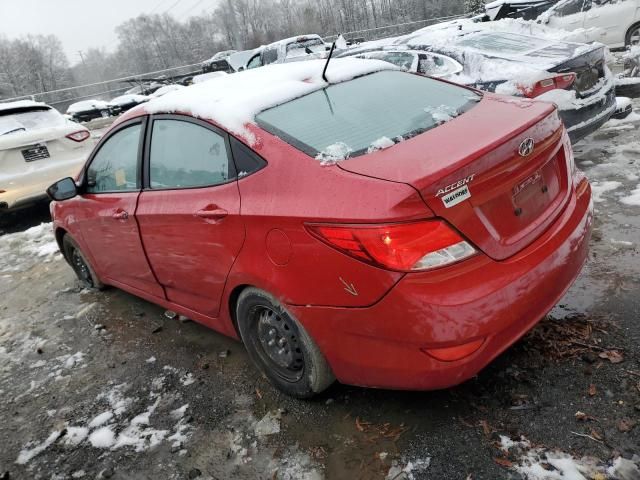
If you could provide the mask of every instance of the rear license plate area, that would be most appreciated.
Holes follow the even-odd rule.
[[[27,162],[31,162],[48,158],[51,158],[47,146],[44,144],[39,144],[34,146],[27,149],[22,150],[21,152],[26,163]]]

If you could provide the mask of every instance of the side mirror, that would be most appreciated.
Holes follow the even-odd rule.
[[[77,196],[78,192],[77,187],[75,181],[71,177],[67,177],[57,182],[52,185],[47,189],[47,193],[53,200],[60,201],[67,200]]]

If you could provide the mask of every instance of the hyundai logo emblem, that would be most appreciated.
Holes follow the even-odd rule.
[[[525,157],[526,157],[532,154],[534,150],[535,146],[535,141],[531,138],[527,138],[520,144],[519,149],[518,151],[520,156]]]

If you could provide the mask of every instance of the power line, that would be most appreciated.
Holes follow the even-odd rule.
[[[182,14],[178,15],[179,20],[184,20],[187,16],[190,13],[194,10],[201,4],[205,1],[204,0],[200,0],[198,1],[184,12]]]

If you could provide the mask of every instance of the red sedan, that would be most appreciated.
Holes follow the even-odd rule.
[[[109,284],[187,316],[219,332],[242,340],[255,364],[285,393],[307,398],[327,388],[335,379],[347,384],[396,389],[437,389],[456,385],[473,376],[535,325],[560,299],[578,275],[587,257],[593,215],[590,184],[575,166],[569,139],[554,105],[483,93],[442,81],[393,70],[389,64],[364,60],[332,60],[324,82],[321,61],[274,66],[222,77],[178,91],[130,111],[117,122],[95,148],[79,178],[62,180],[50,188],[55,234],[65,258],[85,284],[98,288]]]

